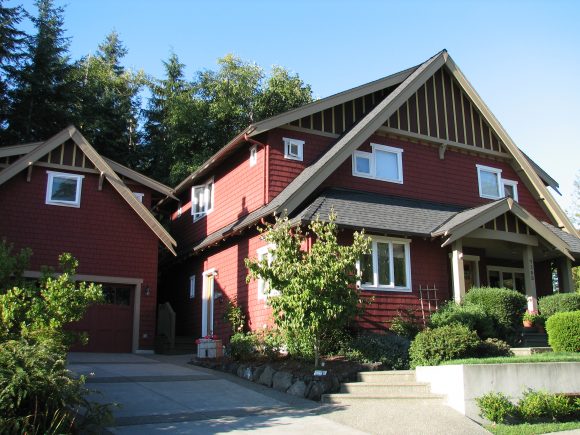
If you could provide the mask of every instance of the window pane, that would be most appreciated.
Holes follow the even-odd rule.
[[[393,256],[394,268],[395,282],[395,286],[402,287],[407,287],[405,253],[405,247],[403,244],[399,244],[393,243]]]
[[[391,283],[390,273],[389,258],[389,243],[377,243],[378,257],[378,275],[379,285],[390,285]]]
[[[515,273],[515,289],[523,293],[525,293],[525,281],[524,274],[522,273]]]
[[[397,154],[393,153],[375,150],[374,152],[376,161],[376,177],[378,178],[390,180],[399,180],[398,164],[397,160],[398,158]]]
[[[212,198],[213,182],[207,185],[205,191],[205,205],[206,205],[204,210],[211,210],[213,205],[212,202]]]
[[[503,287],[510,289],[514,289],[514,284],[513,273],[509,272],[502,272],[503,278]]]
[[[76,201],[77,180],[75,179],[54,176],[52,183],[52,189],[51,200],[60,201]]]
[[[481,170],[480,175],[481,193],[486,196],[499,197],[499,190],[498,175],[497,173]]]
[[[504,196],[514,198],[514,187],[515,186],[511,185],[504,184]]]
[[[489,271],[489,281],[488,285],[491,287],[500,287],[500,279],[499,272],[497,271]]]
[[[361,257],[360,261],[361,277],[361,284],[366,284],[373,285],[374,283],[373,277],[372,254],[368,253],[370,254],[365,254]]]
[[[356,169],[354,170],[359,173],[370,174],[370,159],[365,157],[360,156],[356,156],[355,159]]]
[[[118,305],[124,305],[129,306],[130,304],[130,289],[125,287],[118,287],[120,288],[116,288],[116,296],[115,303]]]

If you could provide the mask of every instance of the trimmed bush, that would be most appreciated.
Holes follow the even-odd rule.
[[[539,310],[542,315],[547,318],[556,313],[576,311],[580,310],[580,293],[559,293],[552,295],[546,296],[539,299],[538,304]]]
[[[459,305],[452,301],[443,306],[436,312],[431,315],[430,320],[431,326],[435,328],[456,323],[467,326],[471,330],[475,330],[478,334],[480,338],[484,339],[496,336],[496,330],[494,324],[494,319],[480,306],[472,304]]]
[[[232,359],[239,361],[247,360],[255,355],[255,350],[257,343],[256,337],[250,333],[235,333],[230,339],[229,348],[229,352]]]
[[[572,312],[563,312],[557,313],[548,318],[546,324],[546,328],[548,335],[548,341],[553,350],[557,352],[580,352],[580,311],[576,311]]]
[[[398,335],[388,334],[364,334],[353,339],[347,349],[343,353],[351,359],[365,363],[369,363],[380,362],[384,369],[393,370],[409,369],[409,351],[410,341],[407,339]]]
[[[481,397],[475,399],[476,402],[480,409],[480,416],[494,423],[504,423],[508,418],[513,417],[517,414],[516,406],[512,403],[507,396],[502,393],[498,393],[490,392]]]
[[[496,330],[496,337],[504,340],[512,344],[517,331],[521,326],[522,322],[522,318],[527,306],[527,300],[525,296],[517,291],[503,288],[479,287],[481,288],[473,288],[465,295],[465,303],[478,305],[490,316],[494,319]]]
[[[542,391],[537,391],[529,390],[524,393],[522,398],[519,402],[517,408],[519,414],[524,421],[529,422],[563,420],[573,418],[574,414],[578,411],[573,399],[560,394],[553,394]]]
[[[478,346],[476,351],[477,357],[481,358],[496,357],[513,356],[510,346],[505,342],[501,340],[493,338],[489,338],[485,340],[480,342]]]
[[[437,365],[444,361],[475,356],[477,348],[480,342],[476,332],[463,325],[453,324],[434,329],[427,329],[419,333],[411,344],[409,352],[411,361],[411,369],[420,366]]]

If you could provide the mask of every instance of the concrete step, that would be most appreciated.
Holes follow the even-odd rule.
[[[321,400],[322,403],[333,404],[359,404],[368,401],[376,402],[377,401],[383,401],[388,406],[390,405],[395,406],[404,401],[405,404],[415,403],[426,404],[443,403],[444,399],[444,396],[429,394],[416,394],[412,396],[402,396],[398,394],[384,395],[385,394],[377,395],[368,394],[366,395],[338,394],[323,394]]]
[[[420,394],[430,393],[430,388],[429,384],[412,382],[406,383],[390,384],[378,383],[357,382],[353,383],[347,383],[341,384],[341,393],[357,395],[370,395],[372,396],[383,395],[387,396],[397,394],[403,396],[413,396]]]
[[[415,381],[415,370],[401,370],[399,371],[384,371],[362,372],[358,373],[357,377],[358,381],[363,382],[369,383],[390,384],[399,384],[411,382]]]

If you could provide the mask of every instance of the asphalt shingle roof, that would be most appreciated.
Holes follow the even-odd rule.
[[[568,245],[570,249],[570,252],[576,256],[580,255],[580,238],[566,232],[546,222],[542,222],[545,226]]]

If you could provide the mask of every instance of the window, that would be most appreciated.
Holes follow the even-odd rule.
[[[303,146],[305,142],[300,140],[288,138],[283,138],[284,146],[284,157],[287,159],[302,161],[303,159]]]
[[[138,201],[142,203],[143,203],[143,201],[144,193],[133,192],[133,194]]]
[[[189,297],[190,299],[194,299],[195,295],[195,284],[196,280],[195,275],[191,275],[189,279]]]
[[[411,291],[410,250],[410,240],[381,237],[375,237],[372,237],[372,252],[363,256],[357,264],[357,269],[361,275],[359,284],[362,289],[379,290]]]
[[[476,165],[478,173],[479,191],[480,197],[494,199],[498,199],[503,196],[500,190],[501,182],[501,171],[500,169],[488,167],[480,165]]]
[[[356,150],[353,154],[353,160],[352,164],[353,170],[353,175],[361,177],[369,178],[398,183],[403,184],[402,157],[403,150],[401,149],[379,144],[371,144],[372,149],[371,153]]]
[[[80,207],[81,192],[83,176],[81,175],[61,173],[57,172],[47,171],[48,177],[46,197],[46,204],[74,207]]]
[[[269,289],[269,286],[266,280],[259,278],[258,281],[258,300],[264,300],[270,297],[274,297],[279,295],[279,291],[274,289]],[[275,255],[273,254],[274,248],[273,244],[257,249],[257,257],[259,261],[263,260],[267,257],[268,265],[270,265]]]
[[[525,291],[525,277],[523,268],[519,268],[495,266],[487,266],[488,280],[488,285],[491,287],[502,287],[512,289],[524,293]]]
[[[502,181],[504,198],[505,197],[511,197],[514,201],[518,202],[518,192],[517,188],[518,182],[516,181],[503,179]]]
[[[192,186],[192,214],[194,222],[200,219],[207,214],[213,210],[213,198],[214,184],[213,179],[204,185]]]
[[[252,167],[256,165],[257,161],[257,145],[252,145],[254,146],[250,147],[250,160],[249,158],[250,167]]]

